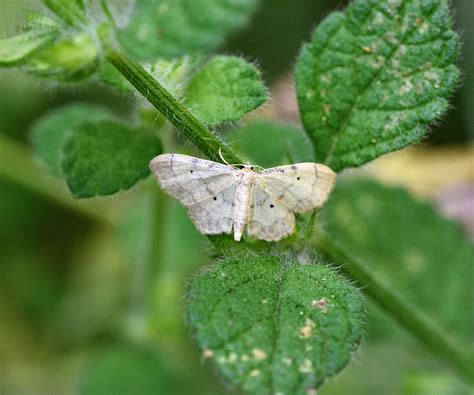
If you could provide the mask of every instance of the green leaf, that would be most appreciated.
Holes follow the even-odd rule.
[[[70,37],[62,38],[31,59],[25,67],[26,71],[41,77],[52,78],[62,81],[72,82],[84,80],[95,72],[99,64],[99,49],[96,42],[92,36],[87,33],[80,33]]]
[[[115,394],[113,395],[149,394],[155,394],[168,393],[169,389],[169,379],[166,375],[161,363],[153,356],[147,353],[131,347],[130,346],[115,346],[97,353],[86,369],[80,381],[78,393],[82,395]]]
[[[22,24],[21,28],[24,32],[32,30],[47,30],[45,29],[57,30],[59,31],[62,27],[61,22],[48,16],[41,13],[30,11],[26,11],[23,17]]]
[[[177,98],[182,98],[189,83],[198,69],[202,68],[203,64],[205,60],[203,56],[197,55],[187,55],[177,59],[170,60],[160,59],[149,66],[149,71],[157,80],[161,82],[164,87]]]
[[[74,128],[64,147],[63,153],[62,170],[72,195],[76,198],[110,195],[122,190],[128,189],[141,179],[149,175],[149,161],[155,156],[161,152],[161,145],[159,140],[146,129],[130,127],[122,123],[109,121],[83,122]]]
[[[108,62],[105,62],[100,65],[99,70],[99,77],[101,81],[105,84],[113,87],[121,93],[127,93],[134,92],[135,88],[133,86],[113,65]]]
[[[249,393],[268,394],[280,393],[291,394],[301,394],[313,391],[323,383],[324,379],[337,373],[347,364],[361,337],[361,324],[364,315],[363,302],[359,292],[338,274],[322,264],[292,264],[276,257],[254,257],[226,258],[193,280],[188,291],[188,314],[190,322],[195,328],[197,339],[205,358],[211,358],[217,365],[221,373],[231,381],[240,385]]]
[[[342,251],[349,256],[357,257],[359,263],[382,285],[418,311],[425,314],[454,337],[470,342],[473,329],[473,318],[471,305],[474,251],[457,225],[439,216],[429,204],[417,201],[402,189],[386,187],[369,180],[352,180],[338,183],[323,213],[324,234]]]
[[[381,155],[407,146],[421,139],[427,132],[429,123],[439,119],[448,106],[447,98],[459,83],[459,71],[456,65],[459,53],[459,38],[452,28],[452,20],[447,0],[354,0],[344,13],[333,13],[317,28],[310,43],[304,46],[298,61],[296,71],[297,94],[304,127],[313,139],[318,161],[325,163],[337,171],[349,166],[358,166]]]
[[[227,142],[236,150],[244,154],[250,161],[250,163],[265,167],[271,167],[286,164],[302,162],[310,162],[314,161],[314,151],[311,142],[305,133],[300,129],[289,124],[283,124],[273,123],[266,121],[258,121],[249,124],[244,127],[233,130],[225,135]]]
[[[258,107],[266,101],[268,94],[267,90],[262,81],[260,73],[253,65],[238,57],[222,56],[215,56],[193,79],[188,86],[188,104],[202,122],[212,125],[228,121],[239,120],[242,116]]]
[[[77,26],[88,23],[87,22],[86,10],[84,5],[83,0],[43,0],[43,3],[66,23],[71,26]]]
[[[118,37],[123,47],[133,56],[140,60],[152,62],[161,57],[176,57],[186,54],[211,51],[221,44],[224,38],[244,25],[249,19],[258,4],[258,0],[244,0],[240,1],[230,0],[137,0],[135,9],[128,26],[119,32]]]
[[[49,30],[39,30],[31,31],[9,38],[0,39],[0,67],[4,67],[15,66],[26,62],[28,58],[40,50],[44,48],[53,41],[57,34],[54,30],[47,29]]]
[[[61,163],[62,157],[62,150],[64,143],[74,127],[85,121],[105,119],[110,119],[114,117],[107,109],[94,105],[82,103],[76,103],[56,109],[39,119],[34,125],[32,129],[32,142],[36,153],[40,158],[49,168],[53,175],[58,176],[62,175]]]

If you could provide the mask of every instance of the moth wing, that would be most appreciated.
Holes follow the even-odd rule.
[[[301,163],[292,165],[276,167],[265,170],[257,174],[256,179],[257,184],[279,202],[295,212],[301,213],[311,209],[318,208],[322,206],[328,198],[330,193],[334,187],[336,175],[330,168],[322,164],[310,163]]]
[[[251,236],[268,241],[277,241],[289,235],[294,231],[295,221],[295,217],[293,211],[277,200],[265,190],[255,183],[253,188],[249,219],[247,226],[247,233]]]
[[[234,212],[237,183],[234,183],[221,191],[206,199],[197,202],[189,206],[188,207],[189,216],[195,225],[202,234],[212,234],[231,233],[234,220]]]
[[[237,179],[235,175],[237,170],[229,166],[210,161],[179,154],[165,154],[155,157],[150,163],[150,167],[155,177],[162,188],[165,192],[181,201],[184,205],[188,207],[202,201],[212,198],[237,183]]]

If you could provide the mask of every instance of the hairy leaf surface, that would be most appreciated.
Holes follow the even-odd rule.
[[[348,363],[352,352],[356,349],[361,337],[361,322],[363,318],[363,305],[361,295],[339,275],[327,267],[320,264],[296,265],[284,263],[279,257],[245,257],[227,258],[193,280],[188,290],[189,320],[196,330],[197,339],[204,356],[213,360],[223,375],[250,393],[269,394],[279,393],[304,394],[319,387],[326,377],[336,374]]]
[[[63,151],[62,170],[72,195],[77,198],[84,198],[98,196],[109,195],[132,187],[135,183],[149,175],[149,161],[161,152],[161,143],[148,129],[130,127],[122,123],[110,121],[82,122],[74,128],[66,143]]]
[[[447,97],[452,93],[459,81],[459,71],[456,65],[459,52],[459,38],[452,28],[452,20],[447,0],[354,0],[344,13],[333,13],[322,22],[315,31],[310,43],[304,46],[297,64],[296,74],[297,94],[304,127],[313,139],[318,161],[325,163],[337,171],[349,166],[358,166],[381,155],[407,146],[419,140],[427,133],[428,124],[438,119],[448,107]]]
[[[258,107],[266,101],[268,93],[261,79],[260,72],[253,65],[238,57],[222,56],[216,56],[193,78],[188,87],[188,104],[200,120],[206,124],[213,125],[224,122],[237,120],[247,113]]]
[[[126,50],[132,55],[143,61],[154,61],[161,57],[175,57],[186,54],[209,51],[220,45],[225,37],[245,24],[257,6],[258,0],[164,0],[160,1],[152,0],[137,0],[134,13],[128,26],[119,32],[119,39]]]

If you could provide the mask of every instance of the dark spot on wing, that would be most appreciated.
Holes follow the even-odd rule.
[[[274,208],[274,205],[272,204],[270,204],[270,208]]]
[[[193,173],[193,170],[190,170],[190,173]]]
[[[217,199],[217,197],[213,197],[213,200],[216,201]]]
[[[297,180],[300,180],[300,177],[297,177]]]

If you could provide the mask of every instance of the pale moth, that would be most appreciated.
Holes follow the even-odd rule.
[[[327,199],[335,183],[335,173],[325,165],[313,163],[302,163],[271,168],[258,172],[254,172],[254,166],[248,165],[232,166],[178,154],[164,154],[156,157],[150,162],[150,167],[163,190],[183,203],[187,208],[191,219],[201,233],[208,234],[234,233],[234,240],[239,241],[246,225],[248,235],[268,241],[277,241],[293,233],[295,225],[295,214],[321,207]]]

